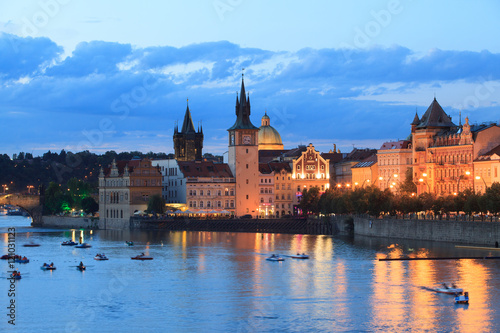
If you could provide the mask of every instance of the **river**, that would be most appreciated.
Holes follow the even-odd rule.
[[[99,231],[40,229],[29,227],[30,219],[18,216],[0,216],[1,247],[4,255],[8,249],[8,228],[15,228],[15,253],[29,257],[30,263],[16,265],[24,277],[12,285],[16,296],[9,296],[10,282],[7,278],[9,269],[7,260],[1,260],[0,305],[3,312],[0,318],[0,331],[27,332],[199,332],[438,332],[500,332],[500,260],[377,261],[381,258],[405,255],[426,257],[493,256],[500,254],[483,250],[456,249],[453,244],[357,237],[353,239],[321,236],[275,234],[207,232]],[[455,305],[452,296],[434,293],[423,288],[436,286],[442,282],[455,283],[470,293],[470,305]],[[309,260],[298,260],[286,257],[284,262],[272,262],[264,260],[272,253],[291,255],[298,252],[310,254]],[[64,240],[81,238],[93,246],[84,250],[60,245]],[[8,307],[14,299],[15,326],[9,324]],[[143,252],[155,258],[150,261],[137,261],[130,258]],[[40,266],[45,262],[53,262],[58,269],[54,271],[41,271]],[[92,260],[96,253],[106,253],[108,261]],[[81,261],[89,267],[81,273],[74,267]],[[22,247],[29,242],[40,243],[41,247]],[[128,239],[134,241],[134,246],[127,246]]]

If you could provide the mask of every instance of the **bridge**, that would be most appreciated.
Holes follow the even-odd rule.
[[[32,224],[33,226],[42,224],[43,203],[42,196],[35,194],[0,194],[0,205],[10,205],[17,206],[25,210],[32,218]]]

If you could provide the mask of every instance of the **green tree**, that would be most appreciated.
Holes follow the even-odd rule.
[[[162,196],[158,194],[157,194],[150,196],[148,202],[147,213],[154,214],[154,213],[159,214],[163,214],[165,207],[165,202]]]
[[[400,182],[399,191],[405,194],[409,194],[410,195],[417,192],[417,188],[413,180],[412,168],[408,168],[405,173],[405,179],[401,184]]]
[[[45,191],[44,210],[44,214],[56,214],[62,212],[62,202],[63,194],[61,190],[60,185],[54,182],[50,182],[48,187]]]
[[[496,215],[500,214],[500,183],[496,182],[486,189],[484,196],[485,204],[487,210],[491,213]]]
[[[305,188],[302,193],[302,197],[299,203],[299,208],[303,211],[303,215],[307,215],[309,213],[317,214],[320,210],[320,204],[319,206],[320,199],[319,192],[319,188],[315,186],[309,189]]]

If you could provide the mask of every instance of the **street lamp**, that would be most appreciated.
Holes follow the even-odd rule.
[[[3,186],[2,184],[3,190],[3,194],[6,194],[6,190],[8,190],[8,185],[4,184]]]
[[[470,175],[471,174],[470,171],[466,171],[465,174],[466,175],[461,175],[458,177],[457,186],[457,192],[460,192],[460,186],[459,188],[460,182],[461,179],[465,179],[465,177]]]
[[[28,194],[31,194],[31,189],[35,188],[33,187],[35,186],[29,185],[27,186],[28,190]]]
[[[425,179],[421,178],[418,180],[420,183],[425,183],[427,186],[428,191],[430,194],[430,188],[427,182],[423,180]]]

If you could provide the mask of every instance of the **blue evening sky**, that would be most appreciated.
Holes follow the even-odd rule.
[[[379,148],[383,142],[407,138],[416,109],[420,117],[435,97],[457,125],[460,112],[473,123],[500,121],[500,1],[425,1],[407,0],[361,1],[207,0],[201,1],[98,1],[56,0],[14,1],[0,0],[0,128],[3,138],[0,153],[32,152],[37,155],[49,150],[59,150],[103,152],[107,150],[173,152],[172,134],[176,121],[182,122],[187,97],[196,127],[201,121],[205,137],[204,152],[221,154],[227,150],[227,130],[234,122],[235,96],[240,87],[241,69],[245,67],[245,83],[251,99],[253,123],[258,126],[266,109],[273,127],[279,130],[286,148],[312,143],[321,151],[328,151],[335,143],[344,153],[355,147]]]

